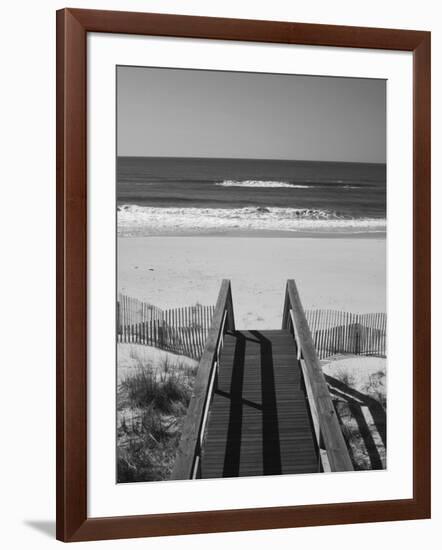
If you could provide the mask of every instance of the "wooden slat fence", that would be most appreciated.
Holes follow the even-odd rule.
[[[163,310],[151,304],[143,302],[137,299],[121,294],[119,294],[117,304],[117,318],[119,325],[133,325],[144,322],[149,321],[159,320],[163,318]]]
[[[126,296],[120,296],[117,305],[117,341],[121,343],[133,343],[153,346],[164,350],[183,355],[199,360],[202,354],[211,324],[214,306],[205,306],[199,305],[166,310],[162,310],[154,306]]]
[[[319,359],[338,354],[346,354],[386,356],[386,335],[387,315],[383,313],[373,313],[361,314],[331,310],[306,310],[306,316]]]

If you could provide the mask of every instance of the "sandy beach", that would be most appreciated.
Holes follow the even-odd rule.
[[[206,305],[215,304],[222,277],[231,279],[236,322],[239,329],[280,328],[286,278],[295,278],[305,308],[330,308],[362,313],[386,311],[386,237],[355,238],[349,237],[333,238],[225,237],[221,236],[203,237],[163,237],[118,238],[118,291],[163,308],[180,307],[200,303]]]

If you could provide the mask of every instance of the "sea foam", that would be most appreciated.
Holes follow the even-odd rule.
[[[310,188],[313,186],[301,184],[293,184],[285,182],[279,181],[248,180],[243,180],[239,181],[235,180],[226,180],[221,182],[217,182],[215,185],[226,187],[240,187],[263,188]]]
[[[314,209],[305,209],[270,207],[218,208],[201,208],[155,207],[132,205],[123,205],[118,207],[118,233],[122,236],[136,236],[166,234],[227,232],[232,231],[252,232],[257,231],[318,232],[347,232],[351,233],[370,232],[384,232],[386,228],[386,219],[362,218],[358,219],[346,218],[333,211]]]

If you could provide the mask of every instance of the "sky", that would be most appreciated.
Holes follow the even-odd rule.
[[[386,80],[381,80],[272,74],[133,67],[117,67],[117,151],[119,156],[154,156],[279,159],[386,163]]]

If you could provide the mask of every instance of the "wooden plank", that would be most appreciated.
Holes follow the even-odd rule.
[[[319,340],[318,322],[320,313],[319,309],[315,309],[313,315],[311,330],[314,337],[314,342],[317,353],[320,353]]]
[[[240,334],[245,342],[244,356],[240,364],[236,364],[237,354],[222,351],[218,386],[224,393],[215,393],[213,400],[201,464],[201,474],[204,478],[236,475],[240,476],[289,473],[318,472],[318,457],[315,446],[315,437],[312,433],[309,414],[301,379],[300,365],[296,360],[296,348],[290,331],[259,331],[260,339],[253,333],[243,331],[226,337],[230,348],[236,348],[232,344]],[[238,415],[232,407],[231,394],[238,369],[242,372],[240,388],[236,398],[253,402],[254,406],[243,404]],[[271,347],[271,354],[262,354],[263,340]],[[283,357],[287,366],[281,367],[277,357]],[[269,456],[279,456],[279,460],[269,462]],[[232,455],[232,448],[239,451]],[[268,458],[264,462],[264,450]],[[260,354],[255,353],[259,346]]]
[[[319,318],[320,312],[317,308],[314,313],[313,322],[313,329],[315,333],[314,339],[315,347],[318,353],[320,351],[319,342],[319,328],[318,330],[319,324]]]

